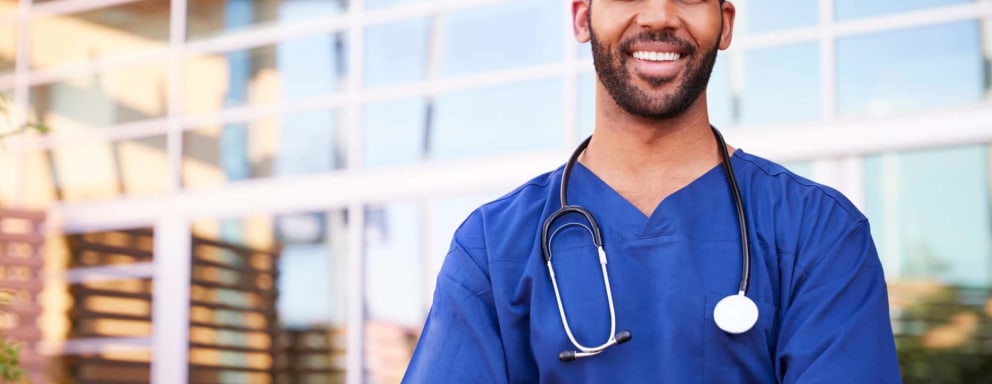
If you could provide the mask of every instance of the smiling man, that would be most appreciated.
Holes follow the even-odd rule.
[[[434,302],[404,383],[898,383],[900,378],[889,318],[885,281],[866,218],[839,192],[802,178],[772,162],[728,146],[709,122],[705,90],[718,51],[730,47],[736,10],[730,2],[715,0],[572,0],[575,37],[592,45],[597,77],[595,134],[578,148],[566,166],[538,177],[507,195],[474,211],[458,230],[437,281]]]

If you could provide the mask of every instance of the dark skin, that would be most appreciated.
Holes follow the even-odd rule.
[[[705,89],[697,95],[685,95],[695,67],[700,68],[707,52],[729,48],[733,35],[733,26],[736,10],[732,3],[712,0],[572,0],[573,30],[578,42],[589,42],[595,36],[597,45],[611,57],[627,88],[642,109],[633,112],[618,103],[603,80],[602,68],[597,64],[596,121],[593,139],[580,161],[638,209],[647,216],[670,194],[682,188],[721,162],[710,128]],[[649,53],[679,57],[674,60],[645,60],[642,56]],[[658,41],[642,37],[646,35],[656,36]],[[659,39],[665,34],[669,39]]]

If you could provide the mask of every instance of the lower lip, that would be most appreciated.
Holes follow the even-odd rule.
[[[671,61],[651,61],[632,58],[632,62],[634,66],[636,73],[641,76],[653,78],[668,79],[673,78],[678,74],[682,67],[682,59]]]

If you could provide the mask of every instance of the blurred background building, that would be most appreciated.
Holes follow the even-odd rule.
[[[41,341],[26,346],[41,368],[33,382],[398,383],[429,308],[434,279],[455,228],[474,207],[559,164],[593,126],[594,77],[589,46],[574,43],[566,0],[0,0],[0,91],[8,111],[3,130],[31,120],[51,126],[51,135],[8,138],[0,149],[0,208],[47,213],[37,320]],[[992,172],[992,0],[739,0],[734,48],[720,54],[708,93],[713,121],[736,147],[783,163],[800,174],[840,189],[869,216],[890,287],[893,321],[907,382],[969,382],[992,375]]]

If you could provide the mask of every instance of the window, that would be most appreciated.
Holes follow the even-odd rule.
[[[563,136],[561,81],[557,78],[461,91],[440,95],[436,102],[436,121],[428,141],[432,157],[445,159],[504,154],[521,151],[557,148],[562,145]]]
[[[555,0],[518,0],[494,5],[453,12],[444,16],[444,59],[441,72],[447,76],[465,75],[548,63],[562,59],[562,12],[566,12],[563,2]]]
[[[895,13],[912,11],[951,5],[972,3],[974,0],[878,0],[872,1],[850,0],[835,0],[835,12],[837,20],[844,20],[882,15]]]
[[[984,98],[985,75],[979,21],[963,22],[839,39],[837,43],[837,85],[839,114],[843,116],[886,116],[894,113],[975,103]]]
[[[187,0],[187,39],[196,40],[219,35],[244,31],[253,28],[277,25],[287,25],[340,14],[347,10],[348,0],[306,1],[286,0],[264,1],[222,0]]]
[[[821,117],[820,94],[819,44],[815,42],[791,45],[750,50],[744,53],[743,88],[741,99],[740,123],[744,125],[758,125],[817,120]]]
[[[212,55],[188,58],[185,63],[185,100],[184,113],[197,114],[238,106],[276,104],[335,92],[343,85],[346,74],[347,37],[343,32],[312,36],[251,49]]]
[[[34,69],[45,69],[67,64],[77,64],[116,56],[127,55],[167,48],[169,40],[170,1],[152,0],[143,0],[80,13],[37,18],[32,20],[30,27],[30,66]]]
[[[889,279],[916,280],[928,280],[951,285],[977,287],[990,287],[990,255],[992,251],[992,229],[989,186],[990,179],[988,149],[985,145],[873,155],[865,159],[866,210],[873,227],[873,234]]]

